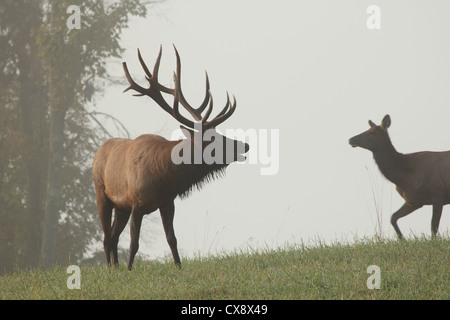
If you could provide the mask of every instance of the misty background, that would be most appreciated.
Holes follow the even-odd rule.
[[[368,150],[350,148],[347,139],[368,129],[369,118],[378,125],[385,114],[390,114],[392,121],[389,131],[393,144],[400,153],[450,150],[450,44],[448,40],[450,33],[450,3],[446,1],[307,1],[168,0],[147,6],[147,16],[131,15],[127,28],[122,29],[119,44],[125,51],[104,59],[107,76],[98,79],[95,86],[100,91],[85,103],[90,112],[104,113],[113,117],[98,117],[101,126],[114,136],[125,136],[125,132],[114,119],[120,120],[133,139],[142,134],[154,133],[169,139],[180,125],[147,97],[138,98],[122,92],[127,86],[121,63],[126,60],[131,75],[140,85],[147,85],[136,54],[139,47],[148,67],[153,66],[161,44],[163,48],[159,82],[170,87],[176,64],[173,43],[178,48],[182,62],[182,86],[185,97],[193,106],[202,102],[204,95],[204,70],[208,72],[217,113],[225,103],[227,90],[236,96],[238,104],[235,114],[218,128],[224,133],[227,129],[266,130],[269,142],[271,130],[279,130],[279,154],[271,154],[272,147],[261,139],[250,148],[279,159],[279,171],[273,175],[261,175],[262,162],[230,165],[224,178],[210,183],[184,200],[176,200],[174,226],[181,256],[217,254],[224,251],[282,247],[289,243],[308,242],[320,239],[328,243],[377,236],[395,239],[395,233],[389,222],[390,216],[404,203],[392,184],[381,176]],[[158,211],[144,218],[138,255],[146,258],[159,259],[170,255]],[[398,221],[405,237],[430,235],[431,207],[427,206]],[[84,248],[83,257],[101,249],[102,233],[96,217],[94,196],[89,216],[97,234]],[[370,15],[365,10],[375,3],[381,10],[381,30],[369,30],[366,23]],[[450,225],[449,207],[444,207],[439,230],[441,234],[447,233]],[[125,249],[129,247],[129,230],[127,226],[118,244]]]

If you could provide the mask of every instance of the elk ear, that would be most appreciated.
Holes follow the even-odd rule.
[[[376,124],[371,121],[370,119],[369,122],[368,122],[371,128],[377,127],[376,126]]]
[[[387,130],[391,124],[391,120],[389,115],[386,115],[383,119],[381,124],[381,128],[385,130]]]
[[[194,132],[193,130],[186,127],[182,125],[180,125],[180,128],[183,133],[184,134],[186,138],[192,137],[194,136]]]

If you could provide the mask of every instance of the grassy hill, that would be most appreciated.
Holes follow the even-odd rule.
[[[171,261],[161,262],[138,262],[132,272],[127,271],[124,265],[117,269],[108,269],[103,265],[81,265],[81,290],[68,290],[66,283],[70,275],[66,271],[67,266],[58,266],[54,268],[29,271],[18,271],[13,274],[0,277],[0,299],[450,299],[450,275],[449,263],[450,251],[450,241],[448,237],[432,239],[419,238],[405,241],[385,241],[361,240],[351,245],[337,244],[329,246],[319,242],[313,246],[294,245],[283,249],[248,252],[225,253],[218,257],[198,258],[183,261],[183,268],[179,271]],[[379,290],[367,288],[366,282],[369,276],[366,269],[372,264],[380,267],[381,286]]]

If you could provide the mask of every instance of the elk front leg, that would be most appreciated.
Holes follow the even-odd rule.
[[[130,249],[130,253],[128,265],[128,270],[130,270],[131,271],[134,259],[137,252],[139,248],[139,239],[141,226],[143,217],[142,213],[137,212],[133,209],[131,213],[130,234],[131,234]]]
[[[433,207],[432,221],[431,226],[432,236],[436,236],[436,235],[438,231],[441,215],[442,215],[443,205],[439,204],[434,204]]]
[[[103,192],[97,190],[96,198],[97,202],[98,212],[104,234],[104,238],[103,242],[104,248],[104,252],[107,266],[109,267],[111,264],[110,254],[111,250],[110,240],[111,234],[111,223],[112,213],[113,207],[111,203]]]
[[[404,238],[397,224],[397,220],[411,213],[422,206],[416,206],[405,203],[401,208],[392,215],[391,219],[391,223],[395,230],[397,234],[399,239],[400,239]]]
[[[175,236],[173,225],[174,212],[175,210],[173,201],[168,204],[160,208],[160,213],[162,220],[167,240],[173,256],[175,264],[181,269],[181,263],[177,248],[177,240]]]

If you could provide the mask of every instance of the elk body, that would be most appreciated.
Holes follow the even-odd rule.
[[[227,166],[232,162],[245,159],[244,155],[249,149],[248,144],[226,138],[215,131],[215,127],[229,118],[236,110],[236,99],[232,105],[229,97],[225,107],[213,120],[207,121],[214,105],[209,88],[209,80],[206,74],[206,96],[200,108],[192,108],[184,98],[181,88],[181,62],[176,47],[177,71],[174,76],[175,88],[170,89],[158,83],[158,73],[162,51],[161,47],[152,75],[138,51],[139,60],[146,74],[146,78],[150,84],[149,88],[144,88],[135,83],[129,73],[126,63],[122,63],[130,87],[124,91],[132,90],[138,91],[138,96],[149,96],[165,111],[170,114],[183,125],[182,129],[187,138],[179,141],[169,141],[159,135],[145,134],[133,140],[123,139],[110,139],[103,144],[96,154],[93,164],[93,175],[98,211],[104,234],[104,251],[107,264],[111,265],[111,253],[114,265],[118,265],[118,239],[131,216],[130,229],[131,237],[128,267],[130,271],[139,246],[139,235],[143,216],[159,209],[167,240],[171,250],[175,264],[181,266],[173,225],[174,211],[174,198],[188,195],[192,189],[222,174]],[[199,141],[192,138],[196,133],[195,129],[199,129],[204,133],[213,130],[215,139],[222,139],[222,146],[232,145],[234,153],[232,158],[223,156],[223,161],[212,163],[206,161],[175,164],[172,158],[174,148],[185,150],[203,150],[213,141]],[[185,118],[179,111],[180,103],[197,122]],[[173,96],[173,108],[164,100],[162,93]],[[112,212],[114,208],[114,221],[112,221]]]
[[[406,154],[398,153],[392,144],[387,130],[391,123],[390,115],[386,115],[383,119],[381,125],[377,126],[371,121],[369,121],[370,129],[350,139],[349,144],[353,147],[361,147],[372,151],[375,160],[382,174],[390,181],[396,185],[396,189],[405,201],[402,207],[392,215],[391,222],[399,238],[403,237],[397,223],[399,219],[409,214],[425,205],[432,205],[433,209],[431,225],[431,229],[433,236],[437,233],[442,212],[443,206],[450,203],[450,151],[442,152],[428,152],[428,151]]]

